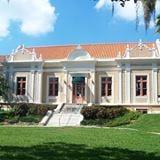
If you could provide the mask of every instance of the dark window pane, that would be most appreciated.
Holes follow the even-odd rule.
[[[105,96],[106,95],[105,90],[105,84],[102,84],[101,92],[101,96]]]
[[[108,90],[108,95],[106,96],[111,96],[112,94],[112,90]]]
[[[147,80],[147,76],[143,76],[142,78],[143,80]]]
[[[146,90],[147,86],[147,82],[143,82],[143,88],[145,88]]]
[[[143,96],[147,95],[147,76],[136,76],[136,96]]]
[[[105,82],[106,81],[106,77],[102,77],[102,82]]]
[[[101,82],[101,96],[111,96],[112,94],[112,77],[102,77]]]
[[[143,95],[142,93],[143,96],[147,95],[147,89],[143,89]]]
[[[137,89],[136,92],[136,96],[140,96],[140,89]]]
[[[58,96],[58,78],[52,77],[50,77],[49,80],[49,96]]]
[[[112,77],[108,77],[107,80],[111,82],[112,81]]]
[[[26,89],[26,77],[17,77],[17,85],[16,94],[19,95],[25,95]]]

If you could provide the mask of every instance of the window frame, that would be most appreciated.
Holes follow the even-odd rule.
[[[135,75],[135,96],[138,97],[146,97],[148,94],[148,75],[144,74],[146,75]],[[138,85],[140,85],[139,92],[139,94],[137,94],[137,83],[141,83]],[[144,87],[144,85],[146,82],[146,87]],[[144,90],[146,90],[145,92],[144,94]],[[140,80],[137,80],[138,79]]]
[[[47,95],[48,97],[58,97],[59,96],[59,77],[56,76],[48,76],[48,78],[47,78]],[[52,94],[50,94],[50,78],[54,78],[54,79],[57,79],[57,83],[53,83],[51,85],[54,85],[54,86],[52,86],[52,89],[54,89],[52,90]],[[56,87],[55,86],[57,84],[57,94],[56,94],[56,90],[55,89]],[[53,91],[54,91],[54,92]]]
[[[16,91],[15,89],[16,96],[25,96],[27,92],[27,77],[25,76],[16,76],[16,89],[15,87]],[[19,89],[18,86],[18,78],[22,78],[20,79],[25,78],[25,83],[22,83],[21,85],[25,84],[25,85],[24,89],[22,85],[20,88]],[[23,93],[23,88],[25,91],[24,95]],[[18,90],[20,89],[20,93],[18,93]],[[22,86],[22,90],[21,88]],[[21,93],[22,93],[22,94],[21,95]]]
[[[101,86],[101,94],[100,92],[101,97],[112,97],[113,93],[113,77],[111,76],[101,76],[100,80]],[[105,80],[104,81],[101,79],[105,78]],[[110,78],[112,80],[106,80]],[[111,85],[109,88],[110,83]],[[104,95],[103,93],[104,90]],[[104,84],[104,88],[103,86]],[[110,95],[109,93],[110,91]]]

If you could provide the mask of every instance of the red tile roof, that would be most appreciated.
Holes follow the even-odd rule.
[[[0,58],[0,62],[4,62],[6,57],[6,56],[1,55]]]
[[[118,52],[121,52],[121,54],[124,54],[125,50],[126,50],[127,44],[129,44],[129,47],[132,48],[138,44],[136,43],[112,43],[110,44],[97,44],[81,45],[82,48],[88,52],[91,56],[91,57],[98,58],[114,58],[117,56]],[[27,49],[31,50],[34,48],[36,53],[39,55],[37,56],[41,55],[44,60],[60,59],[64,59],[68,57],[71,52],[78,47],[75,45],[70,45],[66,46],[51,46],[37,47],[29,48]],[[154,43],[147,43],[145,44],[149,46],[147,47],[153,47],[152,44]]]

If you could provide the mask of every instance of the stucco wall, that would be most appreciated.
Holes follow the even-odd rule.
[[[45,72],[43,73],[42,88],[42,102],[45,103],[47,102],[52,103],[61,103],[65,102],[65,98],[66,96],[65,94],[64,79],[65,81],[64,77],[64,73],[60,72]],[[59,89],[58,96],[56,97],[49,97],[48,94],[48,78],[46,78],[50,76],[57,77],[59,78]]]
[[[96,74],[96,89],[95,91],[96,103],[107,104],[119,103],[118,102],[118,71],[97,71]],[[103,77],[107,76],[105,77],[112,77],[112,96],[106,97],[101,97],[101,77],[105,76]]]
[[[131,98],[133,100],[130,100],[134,103],[147,103],[151,102],[151,96],[152,92],[151,94],[152,88],[151,90],[152,84],[151,78],[152,74],[152,71],[150,70],[142,70],[144,71],[140,70],[133,70],[131,73],[131,87],[132,85],[131,94],[132,95]],[[147,75],[147,96],[136,96],[136,91],[135,80],[135,76],[138,75]]]

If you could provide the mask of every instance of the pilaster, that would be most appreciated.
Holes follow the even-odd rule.
[[[125,103],[130,104],[131,100],[131,73],[130,64],[126,64],[125,73],[125,92],[126,94]]]
[[[122,104],[122,70],[121,65],[116,66],[119,68],[118,73],[118,103],[121,104]]]
[[[40,69],[38,72],[38,77],[37,75],[38,79],[37,77],[38,81],[38,87],[36,91],[38,94],[38,98],[37,96],[38,100],[37,98],[37,103],[42,103],[42,77],[43,73]]]
[[[94,105],[95,101],[95,71],[92,71],[90,74],[90,103],[93,103]]]
[[[152,97],[152,103],[157,104],[158,103],[158,99],[157,94],[158,96],[158,88],[157,90],[158,84],[158,77],[157,70],[158,72],[157,65],[156,64],[152,64],[152,95],[153,99]]]

